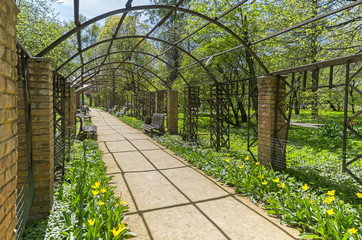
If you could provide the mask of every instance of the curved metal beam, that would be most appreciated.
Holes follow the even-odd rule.
[[[156,77],[162,82],[166,85],[167,88],[172,89],[172,87],[168,85],[169,84],[162,79],[162,78],[152,71],[138,64],[129,62],[123,62],[123,64],[135,65],[136,66],[144,69],[149,72]],[[92,70],[101,66],[110,65],[117,63],[121,63],[119,62],[109,62],[107,63],[106,63],[102,65],[97,65],[97,66],[92,68],[87,71]],[[79,76],[76,78],[75,79],[72,83],[76,81],[79,77],[82,77],[84,73],[83,74]],[[131,72],[135,73],[134,71]]]
[[[216,20],[194,11],[174,6],[162,5],[147,5],[145,6],[139,6],[115,10],[98,16],[85,22],[82,24],[74,28],[59,38],[51,44],[36,55],[36,57],[41,57],[43,56],[69,37],[78,31],[88,26],[93,23],[103,19],[110,16],[122,13],[142,10],[165,9],[172,9],[190,14],[201,18],[214,24],[223,29],[230,34],[241,43],[244,47],[254,58],[263,70],[267,73],[269,72],[265,65],[261,61],[251,48],[234,32],[230,29]]]
[[[141,78],[148,82],[150,84],[156,89],[158,88],[151,82],[146,78],[144,77],[140,74],[136,72],[126,69],[118,69],[118,70],[130,72],[136,74]],[[87,73],[94,69],[99,67],[100,66],[96,66],[84,72],[85,73]],[[118,64],[120,63],[118,62],[109,62],[111,63],[107,63],[107,65]],[[114,68],[105,68],[107,69],[102,69],[102,71],[109,70],[114,70]],[[90,76],[95,73],[91,73],[87,76],[84,77],[88,77],[91,78],[95,76]],[[72,83],[73,83],[78,79],[79,79],[80,76],[79,76],[75,79],[74,79]],[[76,83],[74,84],[78,84],[80,83]]]
[[[205,65],[194,56],[190,53],[184,49],[180,47],[179,46],[164,40],[158,38],[152,37],[147,37],[140,35],[132,35],[130,36],[125,36],[114,38],[108,39],[95,43],[92,45],[82,50],[82,52],[78,52],[61,64],[61,65],[55,70],[58,71],[77,56],[84,51],[88,50],[100,44],[102,44],[110,41],[126,39],[131,38],[146,38],[154,41],[158,41],[174,47],[178,49],[187,55],[200,65],[211,78],[216,82],[217,82],[216,78],[213,75],[206,67]],[[124,62],[119,62],[122,63]]]
[[[87,84],[89,82],[95,81],[99,80],[96,78],[100,77],[102,78],[113,77],[120,77],[124,78],[131,79],[130,77],[122,75],[105,75],[101,74],[103,75],[98,75],[94,78],[96,79],[90,78],[88,79],[83,82],[83,84]],[[148,88],[139,82],[138,82],[142,87],[148,91],[151,91]],[[74,88],[76,89],[82,86],[78,85],[75,85]],[[115,80],[115,82],[119,83],[123,83],[121,81],[117,80]],[[99,79],[101,80],[103,79]],[[112,80],[113,82],[113,79]]]
[[[133,51],[133,53],[136,53],[148,55],[154,58],[154,59],[152,60],[157,59],[164,63],[168,66],[170,67],[179,74],[185,83],[189,86],[191,86],[190,85],[179,71],[175,67],[168,63],[164,60],[160,58],[156,55],[147,52],[141,51]],[[121,50],[119,51],[111,52],[97,57],[90,60],[84,63],[83,65],[84,66],[98,59],[115,54],[131,52],[131,50]],[[69,74],[65,77],[68,78],[81,68],[82,66],[79,66]]]
[[[111,82],[113,81],[101,80],[94,80],[95,83],[91,83],[93,82],[92,80],[90,84],[89,82],[90,85],[85,87],[81,89],[78,89],[76,92],[76,93],[85,91],[89,89],[89,88],[94,86],[103,85],[109,82],[113,83]],[[124,85],[123,85],[119,82],[115,84],[117,85],[115,86],[119,86],[124,87]],[[130,90],[126,90],[124,91],[128,91]],[[98,82],[100,83],[97,83]]]

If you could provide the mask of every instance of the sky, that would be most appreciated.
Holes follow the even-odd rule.
[[[117,9],[124,8],[127,0],[79,0],[80,9],[80,13],[90,19],[104,13]],[[74,19],[73,0],[59,0],[62,4],[55,3],[53,6],[59,14],[58,17],[62,20],[69,20],[73,21]],[[132,6],[146,5],[150,5],[150,0],[133,0]]]

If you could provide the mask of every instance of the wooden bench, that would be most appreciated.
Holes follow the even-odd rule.
[[[125,105],[120,112],[116,112],[116,115],[117,117],[121,115],[124,115],[128,109]]]
[[[165,131],[164,130],[164,119],[166,115],[167,114],[155,113],[152,116],[150,124],[144,124],[142,127],[145,131],[152,132],[152,130],[157,130],[161,132]]]
[[[97,127],[92,125],[91,126],[87,126],[85,125],[85,121],[84,114],[80,113],[75,115],[80,119],[80,128],[79,132],[77,136],[78,138],[80,137],[82,133],[87,134],[85,135],[91,134],[91,138],[97,140]]]
[[[106,110],[110,113],[115,112],[117,109],[118,105],[116,105],[112,108],[114,109],[110,108],[109,108]]]

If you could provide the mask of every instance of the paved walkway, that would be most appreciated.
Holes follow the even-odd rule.
[[[100,148],[104,153],[103,159],[107,166],[107,174],[114,176],[113,183],[116,187],[116,194],[129,204],[131,210],[125,215],[132,231],[138,234],[137,240],[204,240],[239,239],[249,240],[254,239],[261,240],[265,239],[272,240],[295,239],[299,233],[294,229],[288,228],[279,224],[277,219],[269,217],[264,211],[253,204],[249,199],[240,197],[235,195],[233,189],[222,185],[200,171],[188,165],[186,161],[174,155],[174,153],[157,143],[140,131],[130,127],[103,110],[91,109],[92,123],[98,127],[98,141]]]

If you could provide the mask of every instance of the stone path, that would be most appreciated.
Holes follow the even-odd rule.
[[[113,183],[116,187],[116,194],[129,204],[130,209],[126,216],[132,231],[138,234],[137,240],[204,240],[239,239],[249,240],[254,239],[261,240],[265,239],[272,240],[296,239],[298,231],[278,224],[277,219],[269,217],[262,209],[256,206],[248,199],[237,196],[231,188],[222,185],[200,171],[188,165],[186,161],[176,156],[169,150],[158,144],[142,132],[130,127],[103,110],[91,109],[92,123],[98,127],[98,141],[100,149],[104,152],[103,159],[107,166],[107,174],[113,176]]]

